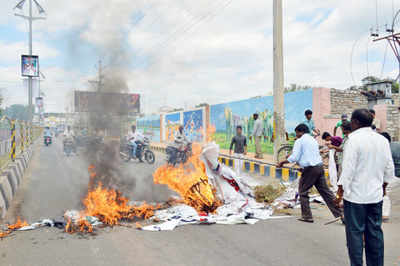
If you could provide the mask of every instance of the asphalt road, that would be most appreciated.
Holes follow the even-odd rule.
[[[308,224],[297,222],[295,218],[262,221],[254,225],[198,225],[181,227],[169,232],[147,232],[125,227],[106,228],[98,231],[97,235],[70,235],[54,228],[45,228],[33,231],[18,232],[0,241],[0,265],[140,265],[349,265],[345,243],[344,227],[337,223],[327,226],[322,224],[331,218],[325,208],[314,209],[316,223]],[[38,146],[21,188],[7,219],[12,221],[18,214],[31,222],[44,218],[53,218],[62,215],[67,209],[80,209],[81,199],[87,189],[88,177],[87,171],[88,163],[81,156],[65,158],[62,152],[60,142],[48,147]],[[166,188],[152,185],[151,175],[157,166],[163,163],[163,157],[157,153],[157,163],[153,166],[135,163],[121,163],[126,174],[136,180],[136,188],[124,192],[136,200],[162,200],[171,194]],[[400,241],[400,219],[395,218],[390,224],[384,224],[386,265],[400,265],[400,252],[398,248]],[[395,211],[400,211],[396,206]]]

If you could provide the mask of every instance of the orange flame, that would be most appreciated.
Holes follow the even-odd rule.
[[[30,225],[25,221],[22,222],[19,216],[17,219],[17,222],[15,223],[16,224],[8,225],[8,229],[10,230],[14,230],[19,229],[23,227]]]
[[[26,226],[29,226],[29,224],[25,221],[22,222],[19,216],[17,219],[17,222],[15,224],[7,225],[8,230],[3,232],[0,232],[0,238],[3,238],[9,235],[15,230],[19,229]]]
[[[155,206],[144,203],[140,206],[135,206],[129,205],[129,201],[127,198],[123,197],[121,192],[117,190],[104,188],[101,182],[98,183],[97,187],[94,187],[96,175],[95,168],[92,164],[88,169],[90,176],[88,193],[83,202],[86,209],[79,214],[80,218],[75,223],[69,218],[64,230],[69,233],[73,233],[77,231],[89,233],[93,232],[93,227],[86,218],[88,216],[93,216],[98,218],[103,224],[111,226],[118,225],[121,220],[133,220],[136,218],[148,219],[153,216],[155,210],[162,207],[159,205]]]
[[[215,136],[216,128],[214,125],[210,125],[207,127],[206,138],[207,142],[211,142],[211,141],[215,140]]]
[[[199,156],[201,149],[199,144],[193,146],[193,156],[183,165],[175,167],[168,165],[164,165],[158,168],[153,175],[155,184],[166,184],[171,189],[178,193],[186,204],[193,207],[199,212],[214,212],[222,203],[215,197],[215,190],[209,182],[205,170],[204,163],[199,158]]]

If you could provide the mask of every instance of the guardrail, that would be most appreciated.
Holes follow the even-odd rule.
[[[5,169],[10,162],[14,162],[17,156],[27,150],[40,135],[42,130],[40,127],[34,126],[31,122],[13,119],[6,116],[3,116],[0,120],[0,168],[1,170]]]

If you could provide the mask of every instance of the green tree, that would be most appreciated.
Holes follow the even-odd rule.
[[[29,120],[29,107],[25,105],[18,104],[14,104],[10,106],[5,108],[4,113],[6,116],[12,119],[25,120]]]

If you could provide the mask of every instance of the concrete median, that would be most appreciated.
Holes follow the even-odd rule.
[[[19,187],[22,183],[23,177],[27,168],[28,168],[30,160],[33,154],[33,150],[30,146],[24,153],[20,155],[16,158],[14,162],[10,163],[0,174],[0,219],[4,218],[8,210],[12,203],[13,198],[17,192]]]

